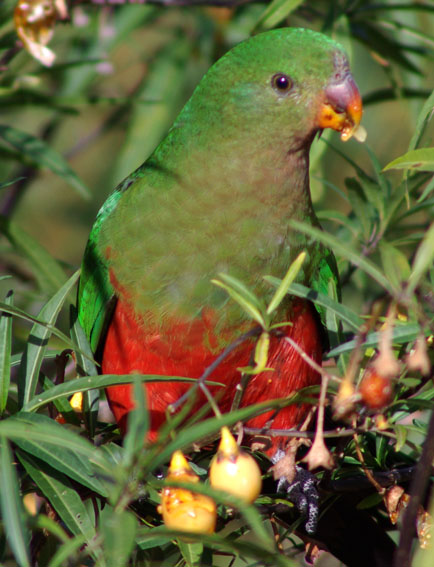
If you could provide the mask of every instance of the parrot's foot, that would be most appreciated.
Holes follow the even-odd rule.
[[[314,475],[297,464],[295,467],[295,477],[290,484],[286,478],[280,478],[278,482],[277,492],[286,492],[288,500],[294,503],[300,514],[306,518],[304,527],[308,534],[315,534],[318,522],[319,508],[319,496],[316,487],[317,481]],[[285,451],[278,450],[271,460],[276,463],[285,455]]]

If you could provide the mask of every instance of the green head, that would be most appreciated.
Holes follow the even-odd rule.
[[[348,139],[356,129],[360,121],[362,108],[360,96],[350,72],[346,54],[340,45],[322,34],[307,29],[285,28],[263,33],[253,37],[233,48],[211,68],[201,82],[175,125],[182,127],[187,116],[194,114],[196,131],[201,143],[223,144],[227,140],[242,139],[247,144],[255,146],[254,140],[260,140],[263,148],[281,146],[285,152],[292,151],[309,144],[318,130],[328,127],[341,131],[343,139]]]

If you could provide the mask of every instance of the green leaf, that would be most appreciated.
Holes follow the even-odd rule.
[[[29,541],[30,539],[25,520],[25,515],[20,492],[17,474],[13,462],[13,455],[7,440],[3,435],[0,439],[0,502],[3,522],[8,541],[17,562],[20,567],[30,567],[29,550]]]
[[[391,292],[391,284],[373,262],[363,256],[357,251],[349,245],[344,243],[336,237],[317,228],[304,223],[293,221],[290,223],[294,228],[308,235],[321,242],[334,251],[334,253],[340,255],[365,272],[373,278],[379,284],[388,291]]]
[[[434,260],[434,223],[432,223],[425,235],[416,252],[411,271],[411,274],[408,280],[407,292],[410,296],[416,288],[424,274],[432,267]]]
[[[289,288],[289,293],[298,297],[306,299],[333,312],[340,319],[355,331],[358,331],[363,322],[363,320],[354,312],[347,307],[328,296],[298,283],[292,283]],[[280,281],[279,279],[272,276],[265,276],[264,279],[274,286],[278,286]]]
[[[189,534],[189,539],[203,543],[207,547],[220,551],[226,551],[232,555],[235,553],[254,559],[254,565],[262,564],[277,567],[296,567],[296,563],[293,559],[288,557],[277,551],[271,550],[269,545],[261,545],[257,538],[253,539],[254,543],[244,540],[231,538],[224,535],[215,534],[211,535],[203,534]],[[166,529],[163,525],[155,528],[141,527],[138,532],[137,543],[142,549],[148,549],[168,542],[174,538],[182,535],[178,532]]]
[[[28,157],[39,167],[44,166],[61,177],[83,197],[87,199],[90,198],[90,193],[84,184],[61,155],[46,144],[41,140],[30,134],[4,124],[0,126],[0,138],[18,150],[21,154]]]
[[[302,0],[273,0],[266,9],[256,24],[254,29],[269,29],[274,27],[287,17],[292,12],[304,1]]]
[[[422,202],[433,192],[434,188],[434,175],[431,180],[427,184],[419,198],[417,202],[420,203]]]
[[[65,543],[69,541],[69,538],[64,529],[60,525],[60,524],[50,517],[43,514],[38,514],[37,516],[30,519],[31,525],[37,529],[44,530],[52,535],[62,542]]]
[[[63,270],[55,259],[48,253],[46,249],[37,242],[34,238],[29,235],[10,219],[0,215],[0,230],[11,243],[31,264],[32,272],[35,276],[41,289],[49,293],[53,293],[59,289],[65,282],[67,278]]]
[[[79,322],[77,309],[72,305],[70,311],[72,324],[70,332],[72,340],[80,347],[75,351],[77,372],[82,376],[98,376],[98,371],[96,365],[93,360],[93,354],[85,333]],[[85,424],[90,437],[94,436],[98,415],[100,393],[98,389],[93,389],[84,391],[83,400],[83,412]],[[88,356],[83,356],[83,353]]]
[[[294,280],[295,280],[299,272],[306,257],[306,252],[302,251],[298,256],[291,264],[291,265],[276,291],[273,296],[270,302],[266,311],[268,315],[272,313],[279,305],[288,292],[289,288]]]
[[[26,405],[35,394],[39,373],[46,348],[51,332],[49,328],[35,324],[30,333],[22,358],[18,380],[19,388],[18,392],[19,396],[19,402],[21,406]],[[54,325],[58,315],[69,293],[77,282],[80,273],[78,270],[43,307],[38,315],[39,318],[46,321],[49,325]]]
[[[72,485],[67,476],[53,469],[40,460],[33,457],[24,451],[18,450],[17,455],[20,461],[29,475],[48,500],[66,527],[72,534],[76,535],[83,534],[88,542],[95,536],[95,529],[87,510],[78,492]]]
[[[40,393],[23,406],[23,410],[27,412],[34,412],[48,403],[60,398],[71,395],[77,392],[84,392],[93,389],[99,389],[118,384],[129,384],[135,381],[136,376],[143,382],[196,382],[196,379],[176,376],[150,375],[135,375],[131,374],[121,375],[110,374],[108,375],[88,376],[71,380],[55,386],[44,392]],[[220,383],[215,382],[207,381],[207,384],[218,385]]]
[[[105,496],[107,491],[96,475],[96,465],[110,477],[111,473],[111,466],[103,457],[102,453],[82,437],[70,431],[53,420],[43,415],[21,412],[0,422],[0,434],[8,438],[25,451],[46,462],[53,468],[65,474],[76,481]]]
[[[19,177],[19,178],[14,179],[10,181],[2,183],[0,183],[0,189],[2,189],[15,184],[16,183],[26,178],[22,177]]]
[[[390,162],[384,167],[383,172],[392,169],[410,169],[422,171],[434,171],[434,147],[432,148],[423,148],[411,150],[401,156]]]
[[[393,342],[396,344],[402,344],[414,341],[420,333],[420,325],[410,323],[405,325],[397,325],[393,330]],[[350,341],[346,342],[331,350],[327,355],[328,359],[347,352],[352,352],[358,343],[355,339]],[[379,332],[369,333],[363,344],[364,348],[377,346],[380,336]]]
[[[46,329],[66,344],[64,345],[77,352],[78,347],[72,340],[53,325],[30,315],[17,307],[8,304],[4,302],[0,302],[0,310],[27,321],[33,323],[37,326],[40,326]],[[13,356],[13,366],[17,365],[16,355]],[[54,355],[47,354],[46,358],[53,358]],[[84,357],[87,354],[82,353]]]
[[[0,313],[0,416],[6,407],[9,391],[10,382],[11,362],[12,327],[12,317],[7,313]],[[8,305],[13,304],[13,293],[11,290],[7,295],[5,300]]]
[[[402,425],[398,424],[394,426],[394,431],[396,435],[395,451],[397,452],[401,451],[401,450],[405,444],[408,436],[408,428]]]
[[[260,298],[259,298],[251,291],[247,285],[237,278],[228,274],[224,273],[219,273],[219,277],[225,284],[236,292],[245,299],[245,301],[250,303],[254,306],[259,310],[263,309],[263,304]]]
[[[128,430],[123,443],[124,449],[123,466],[128,467],[132,462],[134,457],[143,447],[143,443],[149,428],[149,415],[146,402],[144,387],[138,376],[134,376],[133,389],[134,409],[128,413]]]
[[[400,250],[387,242],[384,239],[380,241],[379,246],[383,267],[385,273],[396,288],[398,288],[410,275],[411,271],[410,266],[406,257]]]
[[[425,128],[432,115],[432,110],[434,107],[434,89],[430,95],[425,102],[419,115],[417,120],[415,129],[409,144],[408,150],[410,151],[415,149],[419,142],[421,138]]]
[[[261,313],[250,299],[250,294],[243,294],[238,291],[233,287],[232,283],[228,284],[224,283],[220,280],[212,279],[211,282],[217,286],[225,290],[234,301],[253,319],[258,322],[261,327],[265,327],[266,325],[265,321]],[[227,280],[227,274],[220,274],[220,278]],[[255,303],[257,302],[257,298],[255,298]]]
[[[185,543],[182,539],[178,539],[178,545],[182,555],[186,563],[187,567],[201,567],[201,560],[203,552],[204,547],[202,543],[198,542],[192,543]]]
[[[134,547],[137,530],[137,521],[135,517],[131,512],[124,510],[116,511],[102,515],[100,530],[103,540],[104,555],[107,567],[118,567],[128,565],[130,556]]]
[[[86,543],[86,538],[83,536],[77,536],[69,540],[60,547],[56,552],[50,561],[47,567],[63,567],[69,563],[73,559],[75,554],[79,555],[80,548]]]

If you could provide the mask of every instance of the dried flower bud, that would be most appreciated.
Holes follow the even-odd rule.
[[[55,53],[46,47],[52,37],[56,19],[56,9],[54,0],[19,0],[14,11],[14,21],[16,30],[19,37],[30,54],[41,62],[44,66],[50,66],[54,63]]]
[[[417,532],[419,540],[420,546],[423,549],[429,549],[431,546],[431,536],[433,521],[429,513],[425,511],[421,506],[418,511],[417,518]]]
[[[341,381],[336,397],[333,402],[334,415],[336,419],[341,419],[344,417],[349,415],[354,409],[355,405],[355,388],[353,382],[346,378]]]
[[[214,488],[225,491],[238,497],[249,503],[253,502],[260,493],[262,485],[261,472],[254,458],[240,449],[231,433],[227,427],[223,427],[221,431],[221,441],[218,448],[218,451],[211,464],[209,474],[211,486]]]
[[[428,356],[426,339],[423,335],[419,335],[411,352],[407,355],[406,362],[408,369],[412,371],[418,371],[424,376],[429,375],[431,368],[430,360]]]
[[[323,434],[316,434],[314,442],[311,448],[307,454],[302,461],[307,462],[309,470],[313,470],[317,468],[322,467],[331,470],[334,466],[334,461],[333,457],[330,452],[327,448],[324,442]]]
[[[387,489],[384,497],[384,501],[391,523],[395,525],[397,522],[402,511],[406,506],[408,502],[408,495],[406,495],[404,490],[400,485],[395,485]]]
[[[186,532],[199,533],[214,533],[217,515],[215,502],[210,498],[204,495],[196,493],[186,489],[167,486],[161,491],[161,503],[157,509],[160,514],[162,514],[164,523],[168,528]],[[195,483],[199,482],[199,478],[193,471],[181,451],[176,451],[172,457],[166,481],[189,482]]]

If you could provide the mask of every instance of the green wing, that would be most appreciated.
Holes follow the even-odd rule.
[[[104,222],[116,206],[123,192],[117,188],[109,197],[100,210],[94,224],[86,247],[82,264],[81,275],[78,290],[78,314],[80,323],[89,339],[92,350],[96,352],[103,335],[115,302],[115,294],[109,278],[107,264],[98,251],[97,244],[99,233]]]
[[[310,287],[314,290],[328,296],[336,302],[341,302],[341,292],[339,283],[338,270],[336,260],[331,250],[320,246],[320,258]],[[331,349],[339,344],[339,338],[341,331],[341,325],[339,320],[334,312],[319,305],[314,304],[320,316],[322,322],[327,332]]]

